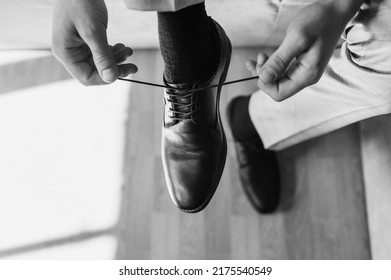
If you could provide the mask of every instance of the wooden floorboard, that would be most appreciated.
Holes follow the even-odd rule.
[[[363,183],[358,128],[357,124],[291,148],[281,153],[279,159],[283,181],[283,191],[281,209],[284,215],[285,241],[287,246],[288,258],[297,259],[355,259],[370,258],[370,250],[366,214],[364,185]]]
[[[389,237],[391,236],[391,171],[391,115],[385,115],[366,120],[360,123],[362,142],[361,140],[363,158],[366,158],[363,162],[363,170],[365,185],[367,210],[372,253],[373,259],[391,259],[391,241]]]
[[[130,93],[129,118],[126,124],[127,134],[124,158],[124,178],[121,211],[115,233],[118,238],[118,248],[116,258],[121,259],[367,259],[371,257],[367,223],[361,162],[360,141],[358,125],[354,125],[296,146],[279,153],[283,186],[281,206],[274,215],[259,215],[250,206],[241,190],[231,135],[227,128],[225,108],[229,100],[234,96],[241,94],[249,94],[256,89],[255,81],[228,86],[224,88],[221,100],[222,115],[228,140],[228,153],[226,166],[219,187],[208,207],[199,214],[186,214],[179,211],[171,202],[165,185],[160,156],[160,143],[163,100],[161,89],[134,84]],[[136,51],[134,57],[139,66],[140,72],[134,78],[158,83],[162,78],[162,63],[159,53],[155,51]],[[234,50],[231,66],[227,80],[249,76],[243,62],[256,55],[256,50],[252,49]]]

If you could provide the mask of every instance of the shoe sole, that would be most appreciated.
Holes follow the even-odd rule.
[[[201,211],[208,205],[212,198],[218,186],[223,173],[227,155],[227,141],[226,137],[222,123],[220,113],[220,97],[222,86],[218,87],[217,99],[218,101],[216,105],[217,107],[216,109],[218,117],[217,120],[217,124],[220,128],[222,133],[223,141],[223,145],[222,150],[219,167],[215,176],[212,184],[213,184],[211,189],[207,196],[206,200],[198,207],[194,209],[189,209],[191,210],[179,208],[182,211],[188,213],[196,213]],[[227,40],[228,47],[227,48],[227,60],[223,71],[218,84],[222,84],[226,79],[230,63],[232,51],[232,46],[230,41],[228,37],[225,33],[223,29],[216,23],[217,27],[219,33],[224,32],[224,35]]]

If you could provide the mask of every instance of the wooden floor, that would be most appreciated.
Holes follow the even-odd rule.
[[[221,101],[222,115],[228,139],[228,156],[223,176],[218,189],[208,207],[200,214],[186,214],[181,212],[171,203],[165,184],[160,155],[161,122],[163,114],[162,89],[139,85],[134,85],[130,93],[129,116],[127,123],[127,142],[124,154],[124,179],[121,212],[114,234],[118,237],[118,248],[116,258],[121,259],[367,259],[371,257],[360,146],[360,130],[357,124],[299,145],[278,154],[282,177],[282,201],[277,213],[270,215],[259,215],[250,206],[241,190],[231,136],[227,128],[226,117],[224,109],[231,98],[240,94],[249,94],[256,89],[254,81],[224,87]],[[162,64],[159,54],[155,51],[139,51],[134,54],[140,70],[133,78],[157,82],[162,80]],[[244,61],[255,56],[256,50],[235,50],[227,80],[245,77],[249,75],[244,66]]]
[[[120,259],[371,259],[391,259],[391,242],[389,238],[391,231],[391,179],[390,175],[391,161],[390,145],[391,133],[391,115],[372,118],[288,149],[278,154],[282,179],[282,200],[278,211],[271,215],[259,215],[249,205],[240,186],[232,140],[226,121],[225,106],[236,95],[249,94],[256,89],[254,81],[224,87],[221,100],[222,116],[228,140],[228,156],[223,176],[218,189],[208,207],[200,214],[186,214],[181,212],[172,204],[165,186],[160,154],[161,125],[163,114],[163,98],[162,89],[133,84],[129,93],[128,118],[126,124],[126,145],[124,152],[122,198],[118,220],[113,227],[96,231],[84,233],[0,252],[0,258],[22,253],[90,239],[97,236],[110,235],[118,241],[115,258]],[[0,93],[8,93],[23,88],[69,78],[63,67],[50,56],[0,67]],[[157,82],[162,81],[162,63],[159,53],[155,50],[136,51],[134,57],[140,71],[133,78],[146,81]],[[255,49],[235,49],[227,80],[248,77],[243,61],[256,56]],[[32,69],[51,69],[46,75]],[[18,80],[14,79],[15,73],[19,73]]]

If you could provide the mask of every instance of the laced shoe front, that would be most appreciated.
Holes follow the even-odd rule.
[[[168,122],[172,122],[189,121],[195,122],[199,121],[202,112],[205,108],[205,92],[190,87],[193,85],[183,84],[178,86],[181,88],[174,88],[175,85],[169,85],[166,81],[166,83],[170,88],[166,89],[164,99],[166,114],[167,118],[169,119]],[[186,87],[191,88],[186,90]]]
[[[225,135],[220,117],[219,102],[221,86],[211,88],[210,85],[217,84],[221,85],[225,80],[229,65],[231,53],[231,45],[228,38],[221,27],[215,22],[220,47],[219,52],[219,60],[216,71],[209,79],[192,84],[166,84],[169,88],[165,90],[164,97],[165,108],[162,135],[162,158],[166,182],[172,200],[177,207],[184,212],[193,213],[198,212],[205,208],[211,199],[219,183],[225,164],[227,146]]]

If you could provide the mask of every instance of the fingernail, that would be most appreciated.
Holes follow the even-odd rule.
[[[271,70],[267,68],[263,68],[260,73],[260,77],[264,83],[268,84],[269,83],[273,83],[275,81],[276,77],[274,71],[269,71]]]
[[[119,77],[124,78],[128,76],[129,75],[125,72],[120,72]]]
[[[122,63],[124,63],[129,57],[130,56],[126,56],[124,57],[119,61],[117,61],[117,64]]]
[[[112,68],[108,68],[110,69],[106,69],[102,71],[102,78],[106,83],[110,83],[114,82],[117,78],[116,71]]]
[[[134,69],[134,73],[133,74],[138,72],[138,68],[135,64],[134,67],[135,65]]]
[[[116,54],[123,50],[123,49],[127,47],[124,46],[114,52],[114,54]]]

